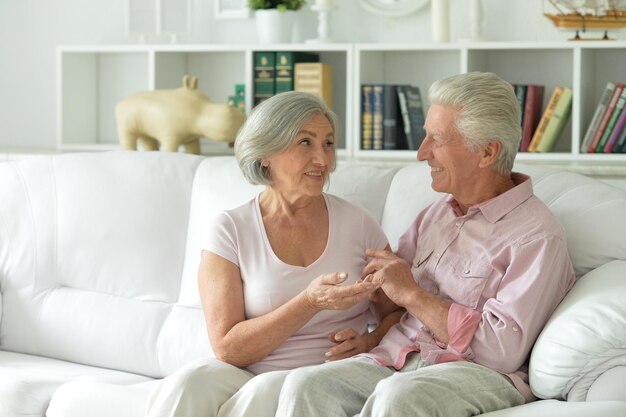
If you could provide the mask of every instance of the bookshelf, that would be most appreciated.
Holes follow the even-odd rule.
[[[361,84],[415,84],[426,95],[430,84],[437,79],[458,73],[472,71],[492,71],[513,83],[545,85],[544,109],[554,86],[570,86],[574,92],[571,117],[553,153],[519,153],[518,161],[546,164],[564,164],[579,163],[594,166],[626,162],[624,154],[587,154],[579,152],[580,144],[607,81],[626,81],[623,70],[626,66],[626,41],[587,41],[583,42],[469,42],[465,43],[321,44],[234,45],[216,44],[166,45],[78,46],[58,46],[58,118],[57,147],[61,151],[117,149],[114,109],[116,103],[127,95],[144,90],[180,87],[185,73],[198,76],[200,89],[216,102],[225,102],[237,82],[246,84],[247,111],[253,95],[253,53],[259,51],[298,51],[319,53],[321,62],[331,63],[333,70],[334,108],[342,125],[338,141],[339,156],[348,159],[373,160],[411,160],[415,158],[415,151],[377,151],[360,149],[361,98],[360,89]],[[213,154],[232,153],[226,144],[204,141],[202,147],[203,153]]]
[[[246,111],[250,110],[253,94],[253,53],[259,51],[304,51],[320,53],[320,61],[332,64],[334,85],[334,108],[341,121],[349,120],[350,78],[352,71],[352,44],[334,44],[323,46],[286,44],[282,45],[134,45],[112,46],[60,46],[57,50],[57,149],[61,151],[88,151],[118,149],[118,143],[114,110],[117,103],[125,97],[140,91],[182,87],[182,79],[185,74],[197,75],[199,88],[214,102],[226,103],[229,96],[233,96],[235,84],[242,83],[246,85]],[[233,149],[226,144],[202,139],[202,153],[213,154],[231,154]],[[345,156],[346,142],[345,138],[352,137],[351,124],[344,123],[339,138],[340,155]]]

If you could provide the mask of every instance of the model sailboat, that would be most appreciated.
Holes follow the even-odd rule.
[[[602,39],[609,39],[608,34],[608,30],[619,29],[626,27],[626,0],[548,0],[552,5],[557,13],[544,13],[544,16],[550,19],[557,28],[569,30],[575,30],[576,34],[573,40],[581,40],[580,32],[584,33],[591,30],[597,30],[604,31],[604,36]]]

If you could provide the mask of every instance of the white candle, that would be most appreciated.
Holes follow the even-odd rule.
[[[449,0],[431,0],[431,20],[433,41],[438,42],[449,42]]]

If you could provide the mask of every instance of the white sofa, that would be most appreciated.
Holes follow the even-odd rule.
[[[98,417],[141,416],[146,394],[155,382],[191,360],[211,354],[197,292],[196,274],[202,242],[209,220],[215,213],[243,202],[260,189],[245,182],[233,157],[204,158],[190,155],[153,152],[108,152],[60,155],[0,163],[0,416]],[[531,174],[537,194],[554,212],[566,230],[579,281],[555,313],[534,347],[530,365],[532,387],[538,396],[550,399],[488,414],[492,417],[543,416],[626,416],[626,192],[580,175],[519,165],[518,170]],[[417,213],[437,196],[430,188],[430,176],[426,164],[417,162],[388,166],[339,161],[337,170],[331,177],[329,191],[363,206],[379,219],[393,246]]]

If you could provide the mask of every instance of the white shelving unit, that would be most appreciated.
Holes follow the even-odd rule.
[[[321,61],[332,64],[334,85],[334,109],[342,121],[350,120],[348,110],[352,108],[350,74],[352,74],[353,48],[351,44],[334,44],[325,46],[284,44],[267,46],[225,45],[154,45],[120,46],[62,46],[58,48],[58,95],[57,146],[60,151],[97,150],[108,150],[119,148],[114,113],[115,105],[125,97],[134,93],[147,90],[176,88],[182,86],[182,79],[185,74],[196,75],[199,81],[199,87],[212,101],[226,103],[228,96],[234,95],[234,86],[238,83],[245,83],[248,111],[253,98],[253,52],[266,50],[287,51],[310,51],[319,53]],[[202,140],[202,151],[209,153],[233,153],[226,143]],[[352,137],[351,124],[345,124],[343,133],[340,137],[339,145],[345,157],[346,142],[344,138]]]
[[[357,72],[354,80],[355,102],[360,102],[360,85],[368,83],[410,84],[417,85],[426,97],[431,82],[453,74],[474,71],[493,71],[511,83],[528,84],[540,84],[545,85],[544,110],[555,86],[570,86],[574,92],[572,114],[553,153],[518,153],[518,160],[541,163],[580,163],[600,165],[607,163],[626,163],[626,154],[588,154],[580,152],[580,144],[607,81],[626,81],[626,42],[556,42],[552,43],[518,42],[489,42],[434,45],[430,44],[355,44],[355,57]],[[354,155],[360,159],[415,159],[415,151],[376,151],[359,149],[360,137],[354,147]],[[353,123],[359,127],[361,115],[359,106],[353,114]]]
[[[306,51],[319,53],[322,62],[330,63],[333,68],[334,108],[343,126],[338,140],[339,156],[346,158],[369,160],[407,160],[415,158],[415,151],[376,151],[360,149],[360,86],[366,83],[417,84],[425,97],[431,82],[443,77],[470,71],[493,71],[512,83],[545,85],[544,109],[554,86],[568,86],[574,90],[572,114],[554,153],[520,153],[517,160],[541,163],[577,163],[599,166],[610,164],[626,164],[626,156],[622,154],[587,154],[579,152],[580,144],[607,81],[626,81],[626,41],[589,41],[584,42],[496,42],[423,44],[419,43],[383,44],[287,44],[265,45],[166,45],[100,46],[62,46],[58,48],[58,147],[60,151],[110,149],[118,147],[114,110],[115,104],[127,95],[144,90],[180,87],[184,73],[198,76],[200,89],[216,102],[225,102],[237,83],[246,83],[247,111],[253,98],[253,54],[257,51]],[[222,144],[206,140],[202,148],[210,153],[228,153],[233,152]]]

